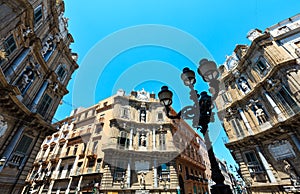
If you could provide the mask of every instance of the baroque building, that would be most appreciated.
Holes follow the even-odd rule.
[[[0,1],[0,160],[0,193],[7,194],[21,193],[26,177],[32,165],[41,144],[46,136],[57,130],[51,125],[52,118],[63,96],[69,92],[66,88],[72,74],[78,67],[76,62],[77,58],[77,54],[71,52],[69,46],[74,41],[67,29],[67,19],[63,16],[64,10],[64,5],[63,1],[38,0],[11,0],[9,1]]]
[[[203,156],[207,155],[206,150],[200,149],[200,144],[204,145],[203,140],[185,121],[173,121],[167,118],[163,107],[155,96],[144,90],[134,91],[127,96],[123,90],[119,90],[116,94],[88,108],[77,109],[67,118],[54,124],[60,131],[46,137],[40,148],[39,154],[35,160],[31,171],[28,175],[26,180],[27,184],[24,188],[23,193],[29,192],[34,193],[108,193],[112,194],[119,193],[208,193],[208,181],[205,172],[206,168]]]
[[[247,37],[251,42],[250,46],[244,45],[237,45],[232,55],[228,56],[224,64],[219,67],[221,75],[220,80],[221,82],[219,95],[216,101],[219,117],[230,141],[225,146],[230,150],[236,161],[239,165],[241,174],[248,187],[248,191],[255,193],[279,193],[300,191],[300,126],[300,53],[300,15],[298,14],[266,29],[265,32],[256,29],[249,32]]]

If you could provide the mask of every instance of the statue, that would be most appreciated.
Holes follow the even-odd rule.
[[[250,91],[250,87],[247,81],[244,77],[240,77],[238,80],[238,84],[240,89],[245,93],[248,93]]]
[[[139,180],[140,186],[141,191],[143,189],[145,189],[145,177],[143,172],[142,172]]]
[[[259,106],[255,104],[254,107],[255,116],[257,117],[259,124],[261,124],[267,122],[267,117],[264,110],[260,107],[257,107]]]
[[[294,186],[296,186],[298,183],[299,178],[298,178],[294,169],[291,165],[287,160],[283,160],[284,165],[284,169],[290,177],[291,183]]]
[[[27,68],[23,73],[17,82],[17,84],[16,84],[21,92],[22,93],[24,93],[25,92],[27,87],[32,83],[34,78],[34,74],[32,70],[29,68]]]
[[[7,123],[4,119],[4,118],[1,114],[0,117],[0,137],[2,137],[7,129],[8,128]]]

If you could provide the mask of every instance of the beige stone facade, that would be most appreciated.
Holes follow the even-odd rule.
[[[95,105],[84,109],[78,109],[69,117],[55,124],[60,130],[46,138],[42,145],[31,171],[26,180],[28,184],[24,189],[24,194],[28,191],[35,193],[137,193],[203,193],[208,192],[208,182],[205,172],[206,168],[203,156],[207,156],[206,150],[200,149],[200,144],[204,144],[202,138],[185,122],[172,121],[166,117],[163,107],[155,96],[143,90],[126,95],[124,91],[119,90],[117,94],[101,101]]]
[[[1,161],[0,172],[0,194],[13,194],[20,193],[24,186],[26,177],[32,165],[41,144],[43,140],[47,135],[51,134],[56,130],[51,125],[52,118],[63,96],[68,93],[66,87],[74,70],[79,67],[76,63],[77,57],[76,53],[71,53],[69,46],[73,40],[67,29],[67,20],[63,17],[64,5],[63,1],[37,0],[12,0],[8,1],[1,1],[0,6],[0,157]]]
[[[296,15],[268,28],[263,32],[257,29],[249,32],[248,37],[251,42],[251,46],[243,45],[238,45],[231,56],[228,56],[224,64],[220,66],[221,78],[220,92],[216,102],[218,110],[218,115],[222,122],[228,137],[229,141],[226,145],[231,152],[240,167],[242,176],[247,185],[249,190],[253,193],[283,193],[291,191],[300,190],[300,115],[300,44],[300,15]]]

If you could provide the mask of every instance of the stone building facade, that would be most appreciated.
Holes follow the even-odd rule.
[[[165,116],[164,108],[154,94],[150,94],[144,90],[139,91],[126,95],[123,90],[119,90],[117,94],[101,101],[95,105],[88,108],[75,110],[69,117],[55,124],[59,129],[59,131],[47,137],[42,144],[38,155],[26,180],[27,184],[23,192],[42,193],[80,193],[84,194],[93,193],[196,193],[208,193],[208,182],[205,172],[206,168],[203,157],[205,150],[200,149],[200,145],[204,140],[186,123],[182,121],[172,121]]]
[[[240,167],[241,173],[245,181],[248,186],[248,190],[253,193],[281,193],[298,190],[299,192],[300,162],[300,77],[300,15],[298,14],[266,29],[265,32],[256,29],[249,32],[248,37],[251,42],[250,46],[244,45],[237,45],[232,55],[228,56],[224,64],[219,67],[221,75],[220,80],[222,84],[220,86],[220,92],[216,102],[218,110],[218,115],[228,136],[229,141],[226,145],[231,152]]]
[[[69,47],[73,40],[67,29],[67,19],[63,17],[64,9],[64,3],[61,1],[39,0],[9,0],[11,1],[0,1],[0,160],[0,193],[6,194],[11,194],[20,193],[24,185],[26,177],[32,165],[43,139],[48,135],[53,133],[56,129],[52,127],[51,122],[54,114],[63,96],[68,93],[66,87],[74,70],[78,68],[76,61],[78,56],[70,51]]]

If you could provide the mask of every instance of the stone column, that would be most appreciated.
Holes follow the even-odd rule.
[[[5,75],[7,80],[9,81],[7,82],[10,82],[12,77],[13,77],[13,75],[17,69],[24,60],[28,55],[28,54],[30,50],[29,48],[25,49],[19,54],[19,55],[12,63],[12,65],[4,72],[4,76]]]
[[[289,134],[291,138],[295,144],[298,150],[300,151],[300,141],[295,134],[296,133],[289,133]]]
[[[153,168],[153,172],[154,176],[153,177],[154,181],[153,179],[154,184],[154,188],[157,188],[158,187],[157,176],[157,171],[156,164],[157,166],[156,160],[155,158]]]
[[[130,129],[130,133],[129,146],[129,150],[132,150],[133,148],[133,128]]]
[[[127,184],[127,188],[131,188],[130,187],[131,182],[130,184],[131,176],[131,168],[130,161],[128,162],[127,171],[127,182],[126,180]]]
[[[248,120],[247,119],[242,109],[240,108],[238,108],[239,113],[242,118],[243,122],[244,122],[247,129],[250,135],[253,135],[254,134],[252,130]]]
[[[77,190],[76,194],[79,193],[77,194],[81,193],[77,191],[80,191],[80,187],[82,180],[83,176],[80,176],[76,190]]]
[[[277,115],[278,121],[283,121],[284,119],[284,117],[280,109],[279,109],[277,105],[271,97],[267,92],[264,92],[264,94],[270,104]]]
[[[72,182],[73,177],[70,178],[66,191],[65,192],[65,193],[69,193],[71,184]]]
[[[47,88],[48,84],[49,84],[48,80],[45,80],[43,84],[38,93],[34,99],[32,106],[32,110],[34,113],[37,109],[37,106],[42,96]]]
[[[6,157],[6,160],[3,166],[0,166],[0,173],[4,167],[9,160],[12,153],[16,145],[22,134],[25,127],[26,126],[21,126],[21,128],[20,126],[11,140],[9,144],[6,148],[1,158]]]
[[[256,149],[260,159],[262,162],[264,169],[265,169],[270,182],[272,183],[276,183],[277,182],[275,177],[271,169],[269,164],[262,153],[261,154],[261,150],[258,145],[257,147],[256,145]]]
[[[153,148],[151,149],[156,150],[156,130],[157,129],[153,128],[152,134],[153,140],[152,138],[153,142],[152,141]]]

